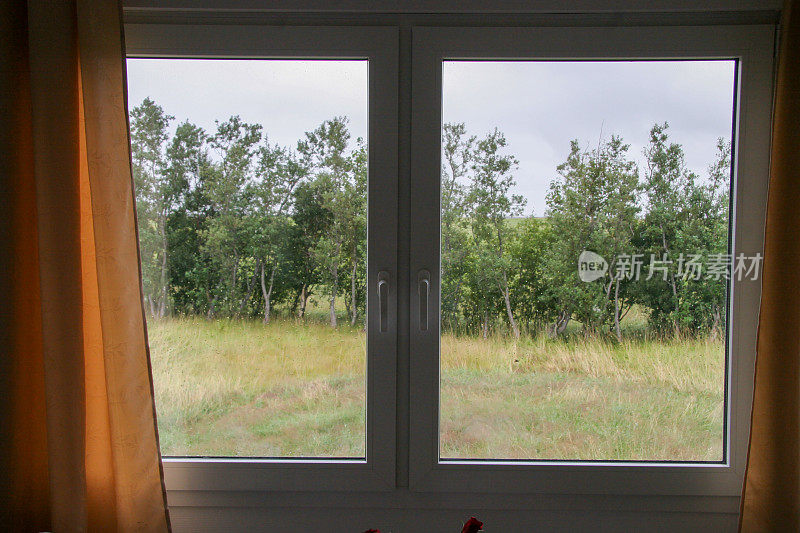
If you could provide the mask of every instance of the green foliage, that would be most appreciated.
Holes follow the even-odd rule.
[[[547,199],[547,214],[552,230],[559,237],[553,241],[546,268],[551,278],[548,289],[556,306],[550,313],[554,317],[553,332],[563,330],[570,319],[578,319],[587,332],[596,332],[604,326],[617,323],[626,303],[627,282],[616,278],[613,261],[607,275],[597,282],[585,283],[578,278],[577,259],[583,250],[596,252],[611,261],[618,255],[632,252],[631,239],[639,208],[637,203],[638,174],[634,162],[627,159],[628,146],[618,137],[613,136],[608,143],[601,142],[594,150],[582,150],[577,140],[572,141],[570,153],[566,161],[558,167],[558,176],[552,183]]]
[[[469,134],[463,123],[443,125],[441,199],[441,311],[444,330],[469,334],[558,335],[578,329],[588,336],[612,334],[622,342],[621,321],[632,307],[646,316],[652,331],[694,335],[709,331],[716,335],[724,330],[726,278],[694,278],[687,269],[688,260],[705,263],[727,252],[731,144],[719,139],[716,158],[704,180],[687,170],[681,145],[670,141],[667,123],[653,125],[640,169],[620,136],[612,136],[587,149],[574,140],[551,182],[544,218],[525,217],[525,198],[515,194],[517,159],[509,152],[505,136],[497,128],[482,137]],[[258,317],[268,323],[274,313],[304,318],[307,306],[325,300],[331,327],[343,319],[360,328],[365,320],[368,153],[364,139],[351,139],[347,117],[333,117],[306,133],[294,149],[270,143],[258,124],[249,124],[236,115],[218,123],[212,133],[185,121],[170,134],[171,116],[149,98],[131,110],[131,136],[145,303],[151,316]],[[610,268],[600,280],[586,284],[578,278],[577,257],[586,249],[607,258]],[[620,257],[639,257],[643,276],[637,281],[618,275]],[[667,260],[663,270],[648,276],[650,257]]]
[[[669,262],[665,272],[637,284],[637,299],[650,310],[651,325],[655,328],[666,329],[693,334],[711,329],[716,335],[723,327],[726,282],[724,278],[695,279],[686,265],[690,259],[707,266],[713,255],[727,253],[730,164],[730,145],[720,139],[717,146],[718,152],[717,159],[709,168],[709,179],[704,184],[697,176],[686,169],[682,147],[669,141],[667,123],[652,127],[649,147],[645,151],[647,169],[643,185],[647,211],[633,242],[646,261],[652,256],[666,257]]]
[[[697,334],[710,331],[716,335],[724,328],[725,278],[692,279],[678,257],[704,262],[727,251],[730,165],[730,144],[719,140],[717,160],[710,166],[706,181],[686,170],[682,147],[669,141],[667,124],[654,126],[644,155],[646,167],[642,174],[619,135],[602,140],[593,148],[584,148],[576,141],[571,141],[569,154],[551,182],[545,218],[520,218],[525,201],[513,194],[515,159],[502,153],[506,139],[496,130],[480,140],[468,134],[463,124],[445,124],[443,134],[441,259],[442,267],[442,320],[445,330],[488,335],[491,328],[508,328],[517,336],[520,323],[529,333],[563,334],[571,322],[577,322],[584,335],[612,334],[621,342],[623,318],[637,304],[649,317],[650,327],[660,334]],[[604,277],[587,284],[578,277],[577,259],[584,250],[593,251],[610,261]],[[639,280],[623,275],[625,257],[643,262]],[[665,260],[666,272],[649,271],[651,253],[655,260]]]
[[[149,98],[131,110],[131,135],[145,298],[149,313],[157,319],[169,314],[226,317],[261,316],[267,323],[277,303],[287,312],[303,314],[308,299],[315,294],[326,294],[331,302],[331,323],[336,324],[336,298],[343,295],[351,325],[365,316],[367,155],[366,143],[360,138],[351,146],[347,117],[335,117],[306,134],[295,150],[269,143],[262,133],[262,125],[245,123],[238,115],[217,123],[211,134],[188,122],[180,123],[171,137],[168,130],[172,118]]]
[[[140,105],[132,110],[130,118],[133,178],[137,194],[136,208],[139,227],[140,248],[143,286],[145,302],[154,316],[162,317],[168,312],[169,256],[167,230],[167,219],[173,211],[182,189],[180,181],[173,173],[168,171],[164,144],[168,138],[167,129],[174,117],[166,114],[163,109],[147,97]]]

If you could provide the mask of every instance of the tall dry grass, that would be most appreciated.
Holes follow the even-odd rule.
[[[442,335],[441,412],[441,445],[443,457],[512,458],[528,459],[721,460],[723,417],[724,343],[710,339],[632,340],[621,343],[573,336],[565,340],[524,337],[518,341],[497,334],[486,339],[448,334]],[[277,320],[267,326],[258,321],[206,320],[198,317],[159,320],[149,324],[155,391],[163,453],[167,455],[364,456],[365,426],[365,334],[360,330],[341,326],[334,330],[321,323]]]

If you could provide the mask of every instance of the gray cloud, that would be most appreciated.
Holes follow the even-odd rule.
[[[224,120],[233,115],[240,115],[244,121],[262,124],[271,142],[293,148],[304,133],[318,126],[322,121],[341,115],[349,116],[352,136],[366,138],[368,65],[366,61],[318,61],[200,60],[127,59],[129,106],[138,105],[146,96],[150,96],[170,114],[176,117],[173,127],[187,119],[212,133],[215,129],[214,120]]]
[[[528,198],[528,212],[544,213],[544,197],[557,165],[565,159],[571,139],[577,138],[583,146],[595,146],[600,136],[619,134],[631,145],[630,153],[639,160],[653,123],[669,121],[672,139],[684,146],[688,167],[702,176],[714,156],[717,137],[731,137],[734,61],[668,61],[620,62],[447,62],[444,67],[443,119],[450,122],[465,122],[470,132],[480,136],[498,126],[507,136],[510,151],[521,161],[516,176],[519,191]],[[366,137],[368,67],[366,61],[301,61],[128,59],[129,103],[135,105],[148,95],[177,118],[173,126],[186,119],[213,133],[215,119],[223,120],[237,113],[245,120],[262,124],[271,142],[293,147],[305,132],[337,114],[350,117],[352,135]]]
[[[620,135],[630,146],[630,154],[639,160],[648,139],[649,128],[655,123],[669,121],[672,140],[683,144],[688,167],[702,176],[714,158],[717,137],[729,138],[731,133],[734,61],[560,62],[452,62],[444,63],[443,118],[445,122],[465,122],[470,133],[482,135],[496,127],[506,134],[509,150],[521,161],[516,176],[519,192],[527,196],[529,213],[543,214],[548,183],[556,174],[556,167],[567,157],[570,139],[578,139],[582,146],[595,146],[601,136]]]

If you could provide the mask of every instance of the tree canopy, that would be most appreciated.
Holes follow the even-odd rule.
[[[516,192],[517,159],[499,129],[473,136],[463,123],[443,126],[441,193],[441,304],[443,329],[466,334],[561,335],[572,322],[586,335],[608,334],[622,339],[621,321],[633,306],[644,311],[653,330],[678,334],[718,333],[725,326],[726,276],[697,277],[688,266],[727,254],[731,143],[719,139],[716,158],[703,178],[687,170],[682,146],[670,140],[668,123],[655,124],[639,160],[620,136],[614,135],[589,148],[571,140],[565,161],[553,171],[543,217],[525,216],[526,200]],[[249,124],[236,115],[215,124],[215,131],[207,131],[187,121],[170,130],[174,119],[149,97],[131,111],[131,138],[145,306],[151,316],[258,317],[267,323],[275,313],[304,318],[310,301],[324,300],[329,326],[338,327],[343,318],[352,326],[364,325],[366,292],[367,146],[363,138],[351,139],[347,117],[332,117],[308,132],[292,148],[271,143],[261,124]],[[608,260],[607,273],[589,284],[578,277],[577,258],[587,249]],[[618,274],[631,266],[625,260],[636,259],[645,265],[640,279]]]

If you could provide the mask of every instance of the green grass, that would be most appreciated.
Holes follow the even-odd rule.
[[[724,355],[723,342],[709,339],[649,340],[642,338],[621,343],[573,336],[566,340],[526,337],[517,342],[498,335],[486,339],[445,334],[442,339],[441,416],[441,457],[470,458],[623,460],[718,460],[722,459]],[[317,457],[358,457],[364,455],[365,411],[365,336],[362,330],[341,325],[336,331],[317,321],[278,320],[266,326],[257,321],[209,321],[198,318],[154,321],[149,324],[151,350],[162,453],[166,455],[209,455]]]

